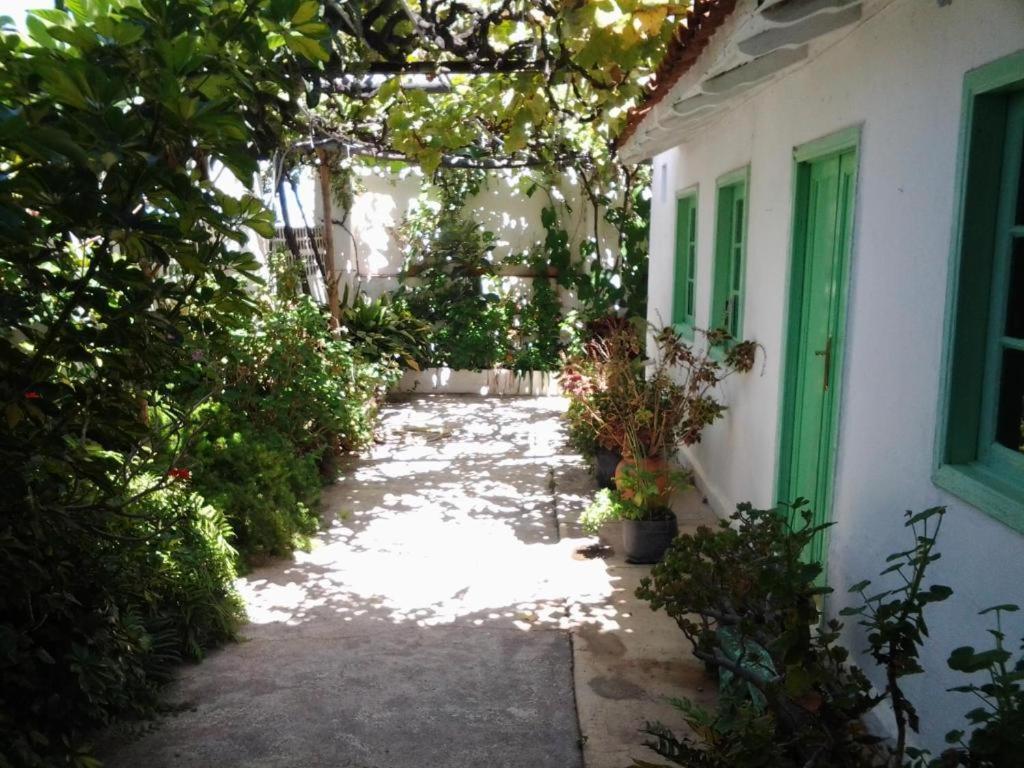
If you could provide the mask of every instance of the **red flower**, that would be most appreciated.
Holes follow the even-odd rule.
[[[38,392],[34,391],[27,391],[24,395],[25,399],[34,400],[42,399],[42,395]]]
[[[187,468],[182,468],[176,467],[170,469],[167,475],[175,479],[188,480],[191,478],[191,471]]]

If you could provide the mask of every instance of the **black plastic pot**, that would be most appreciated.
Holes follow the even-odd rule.
[[[627,562],[634,564],[652,564],[660,561],[669,545],[678,533],[678,526],[676,516],[670,512],[668,518],[656,520],[622,520],[623,551]]]
[[[598,448],[595,454],[596,475],[597,483],[600,488],[611,489],[615,487],[614,477],[616,469],[622,458],[621,454],[615,451],[601,448]]]

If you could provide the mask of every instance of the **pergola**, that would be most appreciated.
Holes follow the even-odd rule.
[[[321,40],[327,52],[302,72],[309,115],[307,132],[284,150],[282,167],[297,163],[316,164],[325,221],[332,221],[332,156],[357,157],[422,165],[430,177],[436,168],[478,170],[575,167],[595,176],[594,151],[611,155],[615,127],[647,92],[665,41],[681,27],[697,26],[708,9],[669,3],[652,5],[636,0],[607,4],[613,13],[595,3],[512,0],[418,0],[326,0],[318,19],[319,2],[303,3],[296,14],[299,22],[323,26]],[[333,234],[329,225],[324,231],[325,258],[313,244],[314,257],[328,287],[328,303],[335,321],[338,313],[337,276],[333,274]],[[453,116],[459,137],[452,139],[455,126],[437,122],[455,98],[478,99],[495,113]],[[293,254],[299,253],[294,235],[286,225],[286,239]],[[593,31],[596,17],[610,30],[605,38]],[[599,124],[604,133],[594,132],[581,142],[577,134]],[[626,33],[619,56],[609,47]],[[277,194],[283,196],[283,173],[276,178]]]

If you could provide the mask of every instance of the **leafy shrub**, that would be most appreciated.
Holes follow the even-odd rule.
[[[564,416],[567,426],[567,440],[570,447],[589,461],[594,458],[599,447],[598,440],[598,431],[592,419],[589,418],[583,405],[575,399],[570,399]]]
[[[314,454],[299,455],[289,440],[269,427],[258,427],[243,413],[233,413],[224,403],[215,403],[198,410],[197,418],[201,431],[192,452],[192,476],[196,487],[217,509],[222,510],[235,534],[238,551],[247,558],[287,555],[294,549],[308,545],[308,538],[318,527],[317,509],[321,485]]]
[[[45,563],[34,563],[32,549],[0,548],[4,573],[17,566],[26,569],[20,581],[37,589],[31,618],[22,613],[27,606],[18,595],[0,597],[4,620],[0,627],[0,743],[0,765],[51,765],[79,752],[81,735],[121,714],[147,714],[155,703],[156,686],[168,679],[170,668],[182,658],[200,659],[205,649],[231,639],[242,617],[241,601],[234,590],[233,550],[228,542],[230,531],[222,515],[181,482],[146,475],[133,482],[132,499],[114,516],[99,538],[84,545],[82,539],[64,536],[47,541]]]
[[[141,478],[135,485],[143,492],[138,499],[127,506],[122,539],[110,545],[122,553],[130,545],[131,556],[120,576],[123,592],[139,600],[138,608],[143,611],[147,626],[173,631],[177,655],[195,660],[202,658],[206,649],[232,639],[244,614],[242,603],[234,588],[235,571],[234,564],[235,551],[230,542],[233,532],[221,511],[193,490],[187,479],[171,476],[170,484],[164,485],[151,476]]]
[[[1012,603],[985,608],[979,615],[995,615],[995,627],[988,630],[993,638],[992,647],[979,651],[969,646],[957,648],[950,655],[948,664],[951,669],[968,675],[985,674],[988,679],[980,684],[972,682],[950,689],[976,697],[983,704],[967,712],[966,718],[972,729],[969,735],[960,729],[949,732],[946,737],[947,743],[955,746],[947,750],[932,765],[945,768],[964,765],[968,768],[1008,768],[1019,765],[1024,749],[1024,653],[1015,660],[1006,646],[1006,636],[1002,627],[1002,614],[1015,612],[1020,609]]]
[[[681,536],[636,592],[656,609],[665,609],[691,643],[694,655],[720,674],[722,694],[718,711],[713,713],[687,702],[679,707],[698,737],[675,738],[664,726],[651,726],[649,747],[681,766],[770,766],[774,768],[902,766],[907,755],[905,729],[918,730],[917,714],[899,686],[902,677],[920,672],[917,656],[926,632],[923,614],[927,605],[946,599],[952,591],[940,585],[924,586],[925,570],[938,556],[934,548],[943,510],[937,507],[915,515],[908,513],[906,525],[914,533],[914,546],[889,558],[887,573],[898,573],[900,585],[865,597],[861,606],[843,612],[859,616],[868,638],[869,652],[882,667],[887,684],[877,693],[861,670],[847,663],[849,652],[837,643],[842,625],[833,619],[820,629],[816,599],[831,590],[815,585],[822,567],[804,561],[802,553],[824,526],[813,526],[804,502],[798,501],[790,515],[780,510],[756,510],[746,503],[715,532],[703,527],[694,534]],[[861,717],[886,699],[892,704],[898,737],[895,746],[884,747],[862,727]],[[869,582],[861,582],[851,590],[862,594]]]
[[[223,384],[220,399],[236,413],[243,414],[256,429],[275,432],[296,448],[299,453],[320,458],[330,449],[354,449],[364,446],[372,439],[377,397],[397,375],[397,369],[385,363],[367,362],[348,340],[334,336],[328,330],[325,313],[307,295],[296,299],[263,303],[261,312],[239,329],[233,331],[230,342],[223,351]]]
[[[274,215],[254,195],[227,192],[211,182],[211,169],[251,179],[260,157],[278,149],[283,133],[298,124],[304,62],[294,48],[317,51],[319,32],[290,31],[292,46],[272,46],[271,31],[289,23],[299,2],[259,3],[178,0],[140,3],[76,2],[33,19],[24,38],[5,19],[0,30],[0,112],[0,294],[0,398],[6,410],[0,433],[0,573],[0,765],[37,766],[88,764],[82,743],[89,730],[121,714],[146,711],[171,662],[226,637],[237,615],[222,521],[206,504],[182,489],[140,489],[140,485],[168,482],[193,405],[215,393],[206,373],[186,379],[197,338],[219,349],[227,329],[239,326],[255,309],[249,289],[260,266],[246,246],[248,229],[272,237]],[[164,407],[173,419],[153,415]]]
[[[604,334],[596,335],[583,345],[583,353],[564,358],[561,381],[563,389],[574,405],[573,417],[578,421],[589,420],[599,445],[636,457],[663,457],[672,455],[679,444],[692,445],[700,441],[703,430],[724,415],[727,407],[716,398],[715,387],[731,375],[751,371],[760,345],[752,341],[736,342],[720,360],[710,352],[715,343],[729,341],[728,335],[720,331],[707,332],[708,347],[702,351],[689,344],[672,328],[651,328],[654,349],[651,359],[644,359],[643,332],[649,328],[644,320],[624,323],[618,322],[607,323]]]
[[[628,499],[615,490],[600,489],[596,494],[594,499],[581,515],[580,523],[584,531],[589,534],[596,534],[605,523],[620,520],[652,520],[671,519],[671,510],[639,503],[634,499]]]
[[[366,358],[419,370],[418,358],[422,358],[428,343],[430,327],[423,321],[414,316],[403,301],[394,299],[389,293],[372,300],[358,292],[350,297],[347,291],[342,299],[340,322],[345,337]]]

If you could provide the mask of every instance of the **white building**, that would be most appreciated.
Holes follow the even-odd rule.
[[[765,506],[803,494],[834,525],[819,551],[835,593],[826,609],[833,614],[850,602],[847,585],[880,572],[887,554],[910,545],[902,513],[939,504],[948,508],[932,578],[955,588],[955,597],[931,609],[925,674],[907,682],[922,718],[922,741],[934,749],[975,703],[946,689],[963,681],[945,668],[950,649],[965,644],[988,647],[982,608],[1004,602],[1024,603],[1024,454],[1020,453],[1024,382],[1024,1],[1012,0],[721,0],[696,4],[703,13],[667,57],[651,106],[635,118],[620,149],[626,160],[652,159],[654,170],[650,265],[650,319],[698,329],[727,324],[765,348],[766,365],[723,385],[728,414],[685,456],[715,511],[724,516],[744,499]],[[1016,648],[1024,627],[1018,613],[1008,630]],[[847,644],[858,653],[866,643],[848,626]]]

